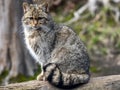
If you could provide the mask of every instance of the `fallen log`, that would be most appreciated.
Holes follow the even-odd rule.
[[[91,79],[88,84],[85,84],[81,86],[71,90],[120,90],[120,75],[110,75],[112,76],[107,76],[92,78]],[[0,90],[61,90],[59,89],[54,87],[49,84],[48,82],[42,81],[33,80],[33,81],[24,82],[20,83],[11,84],[4,86],[0,86]]]

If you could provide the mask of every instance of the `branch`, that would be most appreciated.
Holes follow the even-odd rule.
[[[78,9],[78,10],[74,12],[74,17],[66,23],[64,24],[70,24],[77,21],[78,20],[80,20],[78,19],[82,16],[80,16],[88,7],[88,3],[86,4],[82,7]]]
[[[111,76],[107,76],[92,78],[91,79],[89,83],[79,87],[73,90],[120,90],[120,75],[113,75]],[[46,82],[42,81],[38,81],[34,80],[34,81],[23,82],[23,83],[10,84],[6,86],[2,86],[1,85],[0,90],[60,90],[52,86]]]
[[[114,1],[110,3],[110,0],[88,0],[88,2],[83,6],[78,9],[78,10],[74,12],[74,17],[72,19],[65,23],[65,24],[69,25],[67,24],[71,24],[77,21],[81,18],[81,14],[83,14],[87,9],[91,14],[92,15],[97,15],[95,13],[97,12],[95,11],[99,11],[97,10],[102,11],[98,9],[102,9],[99,7],[100,2],[101,3],[104,5],[102,7],[106,8],[110,10],[112,13],[114,10],[114,15],[113,16],[116,22],[119,23],[120,22],[119,18],[120,14],[119,9],[120,0],[111,0]]]

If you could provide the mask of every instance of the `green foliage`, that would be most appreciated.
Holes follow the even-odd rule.
[[[69,20],[73,17],[73,14],[70,14],[66,16],[61,16],[61,14],[60,14],[56,16],[54,16],[54,20],[57,22],[61,23],[65,22]]]

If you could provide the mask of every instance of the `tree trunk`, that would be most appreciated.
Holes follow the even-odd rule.
[[[0,75],[4,70],[8,70],[9,72],[6,78],[3,80],[5,84],[7,84],[10,78],[18,75],[18,73],[21,73],[25,75],[30,75],[28,76],[34,75],[34,71],[37,67],[37,66],[33,59],[29,54],[29,53],[26,49],[25,45],[24,44],[24,39],[21,37],[24,37],[23,33],[20,32],[23,32],[22,27],[21,21],[22,13],[22,6],[23,0],[4,0],[0,0],[0,26],[1,24],[0,31]],[[31,4],[31,0],[24,0],[25,1],[29,1]]]
[[[3,69],[4,71],[7,66],[8,62],[7,59],[8,61],[8,56],[7,58],[8,54],[7,56],[9,49],[9,45],[10,41],[9,43],[10,37],[10,33],[9,29],[10,25],[9,19],[8,15],[9,17],[9,12],[10,0],[6,3],[4,3],[8,0],[0,0],[0,13],[1,11],[0,16],[0,26],[1,24],[0,31],[0,75],[3,71]]]

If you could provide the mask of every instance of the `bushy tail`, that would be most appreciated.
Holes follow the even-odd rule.
[[[48,81],[49,82],[53,85],[57,87],[66,89],[69,88],[73,88],[86,83],[89,81],[90,76],[87,74],[70,74],[62,73],[58,67],[54,64],[48,63],[50,64],[47,64],[44,68],[45,76]]]

